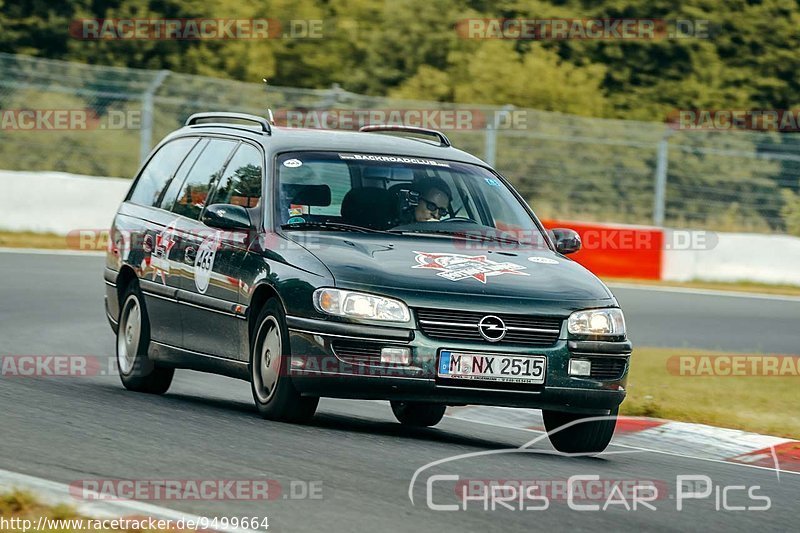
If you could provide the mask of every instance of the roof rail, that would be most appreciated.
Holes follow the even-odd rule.
[[[398,132],[413,133],[419,135],[425,135],[435,137],[439,142],[441,146],[448,147],[453,146],[446,135],[441,132],[436,130],[412,126],[394,125],[365,125],[358,130],[361,132]]]
[[[190,126],[197,125],[200,120],[215,119],[239,120],[243,121],[254,122],[260,125],[263,132],[264,132],[271,136],[272,129],[267,119],[259,116],[249,114],[229,112],[204,112],[191,115],[185,122],[185,126]]]

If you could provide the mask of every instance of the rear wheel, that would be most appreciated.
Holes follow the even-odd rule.
[[[269,419],[292,422],[305,422],[313,417],[319,401],[318,397],[304,397],[295,388],[288,373],[289,340],[283,310],[277,301],[274,299],[267,302],[258,317],[251,342],[251,351],[250,364],[252,393],[257,408],[262,417]]]
[[[169,389],[174,373],[174,369],[157,366],[153,361],[148,358],[148,348],[150,344],[150,331],[149,320],[143,298],[136,282],[129,283],[122,300],[123,304],[120,311],[116,347],[116,352],[119,375],[122,382],[126,389],[134,391],[155,394],[163,394]]]
[[[417,402],[391,401],[391,408],[397,420],[404,425],[422,427],[429,427],[438,424],[443,418],[446,408],[445,404]]]
[[[582,453],[595,454],[604,451],[612,438],[616,424],[618,411],[618,407],[611,410],[610,414],[603,417],[599,415],[589,415],[543,410],[544,425],[551,443],[556,450],[566,453]],[[582,420],[593,418],[598,419],[582,422]]]

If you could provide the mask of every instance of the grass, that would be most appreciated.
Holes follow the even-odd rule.
[[[0,493],[0,516],[8,522],[9,528],[0,528],[0,533],[19,533],[23,531],[23,525],[19,522],[26,519],[31,521],[28,531],[33,531],[37,526],[40,518],[55,520],[83,520],[81,529],[78,524],[58,524],[64,527],[48,527],[55,524],[43,522],[43,531],[55,533],[76,533],[89,530],[108,532],[142,533],[151,531],[147,529],[95,529],[92,524],[85,521],[94,519],[77,514],[73,508],[65,504],[53,505],[48,505],[41,502],[28,492],[15,490],[10,492]],[[153,533],[158,533],[159,530],[152,530]],[[129,517],[133,519],[137,517]],[[137,524],[129,524],[133,526]]]
[[[678,349],[635,348],[631,362],[631,370],[628,382],[628,397],[622,405],[621,414],[636,416],[646,416],[737,429],[800,440],[800,411],[797,407],[800,376],[679,376],[670,371],[667,365],[670,357],[685,355],[732,355],[706,351]]]
[[[67,237],[48,233],[18,232],[8,232],[0,231],[0,247],[17,248],[61,249],[68,249]]]
[[[0,517],[7,519],[17,518],[22,519],[31,519],[35,525],[40,517],[50,518],[55,520],[80,518],[69,506],[63,505],[49,506],[40,502],[29,493],[20,491],[11,492],[0,494]],[[0,529],[3,532],[21,531],[21,529]],[[50,531],[68,531],[70,530],[54,529]]]

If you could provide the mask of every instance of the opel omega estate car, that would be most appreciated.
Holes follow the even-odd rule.
[[[388,400],[398,421],[406,425],[431,426],[441,421],[447,406],[474,404],[542,409],[551,442],[559,451],[597,453],[608,445],[625,391],[631,349],[621,309],[606,285],[566,255],[580,248],[578,234],[564,228],[547,232],[524,200],[505,179],[481,160],[454,147],[443,133],[416,127],[369,126],[348,132],[282,128],[261,117],[230,113],[199,113],[160,142],[143,165],[114,220],[105,272],[107,317],[117,335],[116,348],[120,377],[126,389],[158,394],[168,391],[176,367],[217,373],[249,381],[257,410],[266,418],[300,422],[312,418],[320,397]]]

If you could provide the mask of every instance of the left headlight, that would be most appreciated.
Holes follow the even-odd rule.
[[[332,288],[323,288],[315,290],[313,297],[315,308],[324,313],[337,316],[385,321],[406,322],[410,320],[410,313],[408,308],[402,301],[369,294]]]
[[[626,328],[623,312],[618,308],[606,308],[604,309],[595,309],[578,311],[571,314],[568,320],[568,330],[569,334],[582,335],[621,336],[626,335]]]

